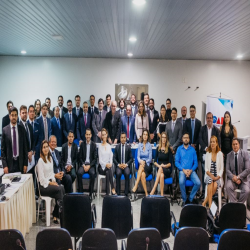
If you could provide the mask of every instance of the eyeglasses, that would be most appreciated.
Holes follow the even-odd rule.
[[[168,102],[166,104],[168,105],[172,103]]]

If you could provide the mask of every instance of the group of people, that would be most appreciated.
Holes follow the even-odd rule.
[[[213,125],[213,115],[210,111],[206,115],[206,125],[202,126],[201,121],[196,118],[196,108],[193,104],[189,108],[190,118],[187,118],[187,109],[184,105],[181,109],[181,117],[177,118],[177,109],[171,106],[171,101],[168,97],[166,105],[161,105],[160,114],[155,109],[153,99],[146,93],[143,100],[137,102],[134,93],[129,104],[124,99],[120,100],[117,108],[117,101],[111,101],[111,95],[106,95],[106,106],[102,97],[98,101],[98,107],[95,106],[95,95],[90,96],[90,105],[84,101],[81,108],[81,97],[76,95],[74,108],[71,100],[67,100],[67,109],[64,105],[63,95],[58,97],[58,105],[51,110],[51,101],[48,97],[43,104],[37,99],[34,104],[27,107],[23,104],[18,111],[11,100],[7,104],[8,114],[2,119],[2,139],[1,148],[4,173],[19,172],[26,173],[28,161],[35,160],[41,194],[53,197],[58,201],[53,213],[55,224],[57,221],[59,205],[64,193],[72,192],[72,184],[77,177],[79,192],[83,192],[82,178],[83,174],[88,173],[90,177],[89,193],[92,198],[96,173],[96,165],[98,157],[98,173],[106,176],[106,194],[110,193],[109,187],[111,186],[111,193],[120,195],[120,180],[123,173],[125,179],[125,196],[129,191],[129,179],[133,158],[130,144],[139,143],[137,152],[138,168],[135,185],[130,190],[135,193],[140,182],[147,196],[146,177],[152,173],[153,167],[157,169],[156,180],[150,194],[154,194],[159,182],[161,195],[164,193],[164,179],[169,178],[175,166],[178,170],[178,177],[183,203],[193,202],[194,198],[202,182],[202,192],[200,198],[204,199],[203,205],[211,206],[212,198],[218,187],[223,187],[224,183],[230,200],[234,201],[245,202],[250,191],[247,177],[250,173],[249,158],[248,154],[240,149],[236,128],[231,123],[231,117],[229,112],[225,113],[223,123],[220,129]],[[187,199],[185,184],[187,179],[193,181],[192,191]],[[158,143],[155,156],[154,162],[152,165],[152,148],[151,143]],[[197,171],[199,160],[202,165],[202,181],[198,178]],[[241,193],[238,200],[235,195],[235,189],[240,189]],[[114,171],[116,178],[116,190],[113,181]],[[112,143],[116,146],[113,154],[111,147]],[[203,196],[207,187],[207,197]],[[58,152],[57,147],[61,147],[61,153]]]

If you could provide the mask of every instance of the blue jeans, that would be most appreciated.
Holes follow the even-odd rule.
[[[199,189],[201,184],[199,178],[196,173],[196,172],[193,171],[188,179],[190,179],[194,184],[193,188],[192,189],[191,193],[189,197],[189,201],[192,202],[194,197],[196,193]],[[182,198],[185,203],[187,199],[186,192],[185,183],[187,178],[183,171],[180,171],[179,174],[179,182]]]

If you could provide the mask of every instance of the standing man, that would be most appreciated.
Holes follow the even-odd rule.
[[[83,113],[83,110],[80,105],[81,105],[81,97],[78,95],[76,95],[75,98],[75,105],[77,105],[73,108],[72,112],[75,114],[76,114],[77,117]]]
[[[54,116],[51,120],[51,134],[55,136],[57,140],[57,146],[60,147],[62,146],[63,142],[63,131],[62,124],[59,114],[60,116],[60,110],[58,106],[57,105],[54,109]]]
[[[7,105],[8,114],[2,118],[2,129],[6,126],[10,124],[9,112],[12,107],[14,106],[12,101],[8,101],[6,105]],[[17,117],[17,122],[18,124],[19,120]]]
[[[72,110],[73,107],[72,102],[73,101],[69,100],[67,102],[68,114],[67,112],[64,116],[63,123],[63,132],[65,140],[67,141],[67,140],[68,133],[71,129],[76,137],[77,118],[76,114],[73,113]]]
[[[68,138],[68,142],[64,143],[62,147],[61,162],[62,167],[66,168],[65,169],[66,174],[70,175],[72,180],[72,184],[75,180],[76,176],[76,167],[77,159],[78,149],[77,145],[73,142],[74,140],[74,135],[73,131],[70,130],[68,133],[67,140]]]
[[[158,125],[159,117],[159,113],[154,108],[154,99],[152,98],[150,98],[149,103],[149,109],[147,113],[148,114],[149,124],[149,128],[150,138],[152,143],[157,142],[157,130],[156,130]]]
[[[89,103],[85,102],[83,104],[83,112],[80,116],[79,114],[77,125],[77,138],[79,142],[79,144],[80,146],[82,142],[86,140],[86,129],[90,129],[91,130],[92,119],[91,114],[88,113],[88,104]],[[92,137],[92,134],[91,135]]]
[[[91,114],[92,119],[95,112],[96,113],[98,114],[98,112],[99,114],[98,109],[95,105],[95,97],[94,95],[90,95],[90,106],[88,108],[88,113]]]
[[[149,108],[148,104],[149,106],[149,94],[147,93],[144,94],[144,98],[145,112],[147,112]]]
[[[182,116],[178,118],[177,117],[177,121],[181,122],[183,129],[185,125],[185,123],[187,119],[186,114],[187,116],[187,110],[186,106],[183,106],[181,109],[181,114]]]
[[[133,93],[131,96],[131,105],[132,115],[135,117],[138,112],[137,101],[136,102],[136,97]]]
[[[3,169],[5,174],[17,172],[25,173],[27,172],[28,158],[28,153],[26,141],[26,134],[25,130],[21,125],[17,124],[18,112],[17,108],[11,106],[9,113],[10,124],[4,127],[2,132],[1,147],[1,152]]]
[[[108,137],[108,142],[111,144],[117,144],[118,141],[120,136],[121,122],[119,113],[116,113],[117,103],[116,101],[112,101],[111,104],[111,111],[107,113],[104,126],[108,132],[109,138]]]
[[[120,99],[119,104],[119,110],[115,111],[118,113],[119,113],[119,114],[121,117],[124,116],[126,111],[125,106],[125,101],[122,97],[122,99]]]
[[[64,108],[63,103],[64,103],[63,96],[61,95],[58,96],[58,102],[57,100],[58,104],[58,105],[60,112],[59,111],[60,115],[59,114],[61,120],[62,118],[63,120],[64,115],[68,112],[68,110],[65,106]],[[54,112],[55,107],[53,110]]]
[[[45,102],[48,108],[47,116],[49,119],[53,118],[54,114],[54,112],[50,109],[51,107],[51,100],[48,96],[45,100]]]
[[[93,116],[92,123],[92,128],[94,133],[93,137],[93,141],[97,142],[95,143],[100,143],[101,141],[101,132],[102,128],[104,128],[105,119],[106,117],[107,111],[103,110],[104,102],[102,98],[101,97],[98,101],[98,107],[99,109],[97,114],[96,112]]]
[[[112,95],[108,94],[106,96],[106,104],[103,109],[104,110],[108,112],[111,110],[111,96]]]
[[[120,194],[120,183],[122,174],[124,175],[125,179],[125,196],[128,196],[130,175],[130,167],[133,161],[132,151],[130,146],[126,144],[126,133],[122,132],[120,136],[120,139],[121,143],[116,146],[115,151],[113,157],[113,161],[115,165],[116,169],[115,168],[116,176],[116,191],[119,196]]]
[[[82,177],[83,174],[87,173],[90,175],[89,192],[90,199],[92,199],[92,196],[94,188],[94,184],[96,176],[96,170],[97,154],[96,145],[91,139],[92,136],[91,131],[88,127],[85,132],[85,136],[86,140],[84,140],[80,147],[79,158],[79,168],[77,173],[78,183],[78,191],[82,193],[83,192]]]
[[[237,138],[233,138],[232,142],[232,146],[233,150],[227,155],[226,169],[227,175],[227,182],[226,187],[229,198],[231,202],[236,202],[245,203],[245,202],[248,198],[250,194],[250,184],[248,178],[250,172],[249,157],[248,152],[246,152],[240,149],[240,144],[238,139]],[[240,189],[241,191],[238,200],[236,197],[235,191],[236,189]]]
[[[171,121],[172,117],[171,116],[172,111],[171,106],[171,100],[169,97],[166,101],[166,110],[167,118],[167,122]]]
[[[127,138],[127,142],[132,143],[136,143],[136,139],[135,124],[135,118],[132,114],[131,116],[131,106],[132,105],[128,104],[126,110],[126,115],[122,117],[121,118],[121,132],[123,132],[125,133]]]

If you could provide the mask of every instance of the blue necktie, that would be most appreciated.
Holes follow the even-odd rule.
[[[60,123],[58,118],[57,117],[57,123],[60,130]]]
[[[192,121],[191,127],[192,125],[192,143],[193,145],[194,132],[194,120],[190,120]]]
[[[71,125],[72,123],[72,121],[71,114],[69,114],[69,118]]]
[[[58,167],[58,161],[56,157],[54,150],[52,153],[52,156],[55,162],[57,167]]]

